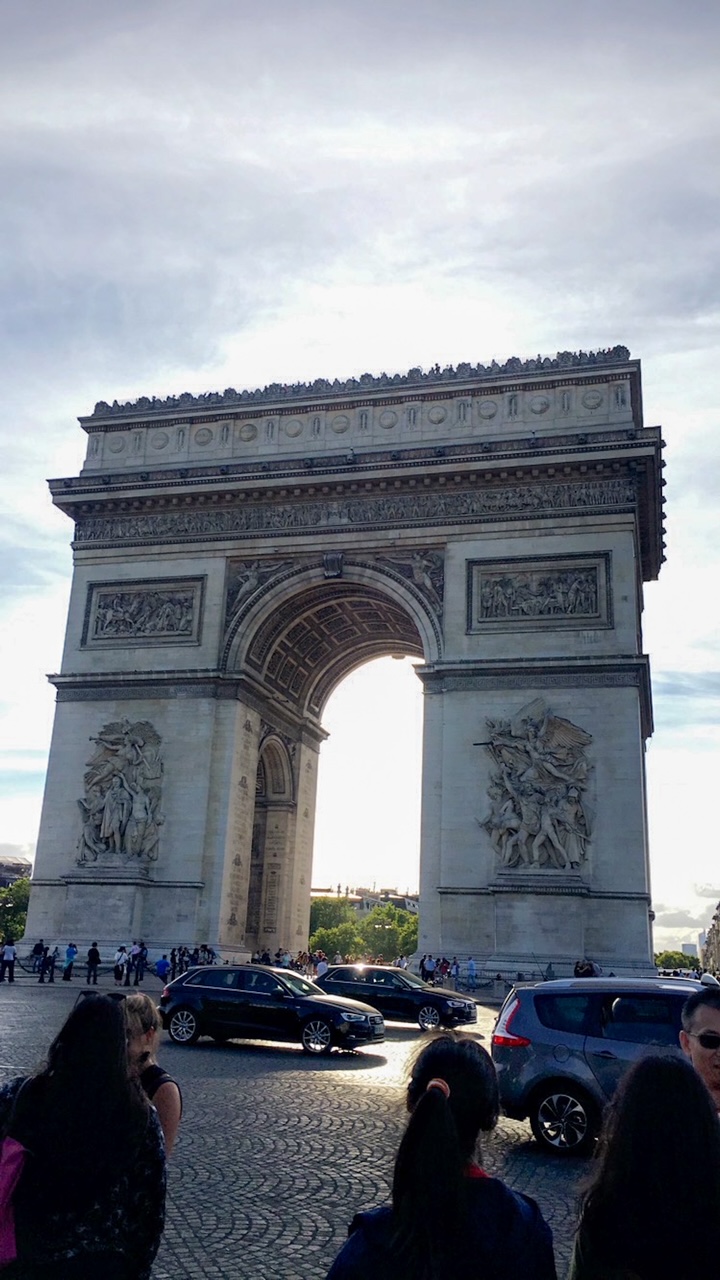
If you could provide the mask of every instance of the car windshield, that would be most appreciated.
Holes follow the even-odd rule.
[[[417,987],[424,987],[428,985],[421,979],[417,976],[407,971],[401,971],[400,975],[410,986]]]
[[[323,994],[317,986],[303,977],[296,973],[285,971],[282,976],[282,980],[295,994],[304,995],[318,995]]]

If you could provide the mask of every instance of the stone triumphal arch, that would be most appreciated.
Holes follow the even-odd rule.
[[[662,556],[659,429],[643,427],[639,363],[618,349],[388,376],[98,406],[81,423],[89,438],[81,475],[50,482],[54,502],[75,521],[75,569],[52,743],[27,935],[111,944],[140,934],[153,946],[208,940],[227,956],[306,943],[318,759],[324,704],[339,681],[357,665],[382,654],[413,655],[425,692],[420,949],[475,957],[497,969],[565,965],[586,951],[627,971],[648,966],[651,944],[643,745],[652,725],[648,664],[641,647],[642,581],[657,577]],[[358,804],[373,804],[358,778]]]

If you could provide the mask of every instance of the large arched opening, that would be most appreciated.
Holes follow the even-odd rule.
[[[302,947],[307,942],[321,749],[327,735],[323,717],[328,700],[346,679],[380,658],[434,661],[440,652],[440,627],[427,590],[391,564],[345,563],[318,566],[281,568],[263,590],[257,583],[246,603],[242,598],[227,632],[226,671],[241,678],[246,705],[254,712],[245,722],[256,736],[255,787],[252,823],[233,822],[237,840],[226,848],[225,894],[233,909],[220,911],[226,922],[225,943],[255,950]],[[356,782],[365,808],[373,803],[359,776]]]

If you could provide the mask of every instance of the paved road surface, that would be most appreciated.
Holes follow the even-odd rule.
[[[152,1280],[195,1280],[198,1276],[232,1280],[321,1280],[344,1238],[353,1212],[386,1200],[393,1159],[404,1123],[403,1095],[408,1057],[422,1036],[415,1027],[390,1026],[385,1044],[368,1053],[333,1054],[327,1059],[308,1059],[298,1047],[238,1042],[221,1048],[206,1040],[191,1048],[176,1048],[164,1035],[160,1061],[182,1085],[185,1108],[178,1142],[170,1164],[167,1226]],[[577,1181],[587,1168],[584,1160],[559,1161],[538,1152],[526,1124],[503,1119],[485,1146],[485,1167],[538,1201],[554,1232],[559,1277],[566,1271],[574,1226]],[[35,1067],[83,985],[81,970],[71,984],[41,985],[23,973],[13,986],[0,985],[0,1083]],[[481,1006],[478,1030],[488,1040],[497,1010]],[[159,994],[160,982],[148,975],[143,989]]]

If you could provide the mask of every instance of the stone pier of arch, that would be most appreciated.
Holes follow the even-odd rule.
[[[73,580],[51,750],[26,937],[112,946],[141,935],[152,949],[207,941],[228,959],[260,947],[302,949],[307,941],[318,764],[326,700],[349,671],[379,655],[413,655],[425,695],[420,872],[420,950],[466,956],[503,973],[552,966],[560,974],[585,953],[618,972],[646,972],[653,956],[643,747],[652,727],[649,671],[641,640],[642,582],[657,577],[662,559],[660,428],[643,425],[640,366],[623,347],[603,352],[348,381],[107,406],[80,420],[89,442],[81,475],[51,481],[52,501],[75,522]]]

